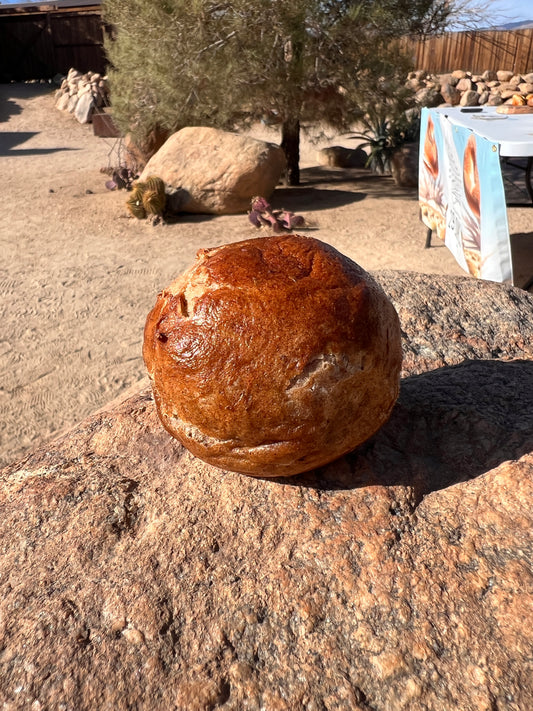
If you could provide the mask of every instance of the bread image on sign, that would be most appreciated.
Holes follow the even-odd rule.
[[[420,165],[419,186],[419,197],[422,220],[426,226],[436,233],[438,237],[444,241],[446,237],[446,213],[445,194],[442,175],[440,170],[437,144],[435,136],[435,125],[430,115],[427,124],[427,129],[423,145],[422,160]]]
[[[358,265],[332,247],[315,239],[292,234],[241,241],[198,252],[195,264],[160,293],[145,325],[143,356],[151,382],[158,414],[164,427],[196,456],[216,467],[262,477],[290,476],[321,466],[345,454],[369,438],[386,422],[398,395],[402,353],[399,321],[394,307],[378,283]]]
[[[481,251],[481,203],[479,174],[477,162],[476,140],[475,135],[471,134],[468,139],[465,148],[463,159],[463,186],[465,202],[461,223],[461,239],[464,255],[468,270],[475,278],[480,276],[482,264]]]

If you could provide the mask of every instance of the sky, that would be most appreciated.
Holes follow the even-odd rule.
[[[519,19],[533,19],[533,3],[529,0],[496,0],[490,5],[498,9],[502,8],[502,11],[509,15],[517,15]]]
[[[533,4],[532,0],[495,0],[488,4],[488,11],[491,15],[497,15],[498,24],[516,21],[522,21],[526,20],[533,21]],[[485,3],[480,4],[485,5]]]
[[[494,0],[490,1],[482,0],[467,0],[469,4],[485,7],[488,5],[487,17],[497,19],[497,24],[503,24],[508,22],[529,20],[533,21],[533,0]],[[6,5],[20,3],[22,0],[0,0],[0,5]],[[44,0],[28,0],[31,2],[41,2]]]

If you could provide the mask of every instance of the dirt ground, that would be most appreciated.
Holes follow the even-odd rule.
[[[118,164],[119,141],[95,136],[91,125],[80,125],[72,116],[55,110],[52,87],[40,84],[0,84],[0,146],[3,198],[0,238],[0,464],[7,464],[35,445],[52,438],[125,391],[145,375],[141,354],[144,321],[159,291],[194,261],[196,250],[258,235],[245,216],[184,216],[172,224],[154,226],[128,217],[125,207],[127,192],[108,192],[101,168]],[[390,268],[438,274],[464,274],[447,249],[441,243],[424,250],[425,229],[419,221],[416,190],[397,189],[390,178],[373,176],[370,172],[319,167],[316,149],[325,145],[354,145],[351,136],[335,136],[314,144],[305,138],[302,148],[302,186],[295,188],[278,188],[272,201],[276,207],[285,207],[305,216],[314,229],[308,233],[328,242],[369,270]],[[533,212],[524,207],[509,209],[509,226],[520,251],[520,280],[527,278],[533,250]],[[278,142],[275,130],[257,129],[254,134]]]

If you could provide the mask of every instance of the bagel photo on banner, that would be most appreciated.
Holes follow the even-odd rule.
[[[466,127],[455,125],[441,112],[423,109],[421,123],[419,177],[419,198],[422,222],[442,240],[463,269],[475,277],[501,282],[512,281],[512,267],[505,195],[500,164],[499,146],[475,133]]]

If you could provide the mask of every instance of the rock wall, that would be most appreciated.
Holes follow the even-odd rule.
[[[220,471],[193,458],[161,428],[148,387],[142,383],[126,398],[93,415],[56,442],[0,473],[0,704],[3,709],[59,709],[228,710],[464,711],[533,709],[533,667],[531,651],[533,572],[533,296],[518,289],[470,279],[382,271],[376,275],[397,306],[403,331],[405,359],[400,399],[389,422],[367,444],[327,467],[289,480],[262,480]]]
[[[512,97],[517,94],[526,97],[533,92],[533,72],[522,75],[506,70],[493,71],[488,70],[481,74],[474,74],[468,71],[457,70],[449,74],[437,75],[428,73],[423,70],[417,70],[408,75],[406,84],[414,93],[419,104],[430,107],[445,103],[452,105],[471,106],[485,105],[494,106],[511,102]],[[90,122],[94,110],[110,105],[110,92],[107,78],[97,73],[90,72],[83,74],[72,67],[56,93],[56,108],[73,113],[80,123]],[[324,159],[327,163],[332,160],[329,155]]]
[[[422,70],[408,74],[407,86],[413,90],[419,103],[423,106],[433,107],[443,103],[465,106],[496,106],[511,102],[513,96],[518,94],[524,97],[533,93],[533,72],[522,75],[505,70],[496,71],[488,70],[481,74],[475,74],[462,70],[456,70],[450,74],[438,75],[429,74]]]

